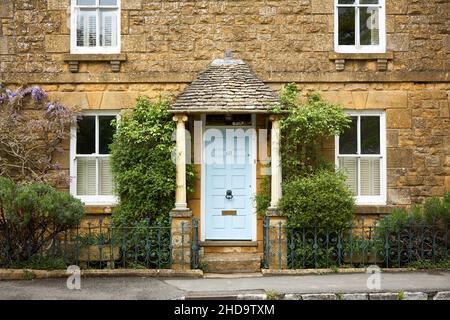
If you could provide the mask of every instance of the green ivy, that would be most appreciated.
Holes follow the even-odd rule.
[[[125,222],[129,224],[148,219],[152,225],[157,221],[168,221],[169,212],[174,208],[176,183],[176,168],[171,156],[176,143],[172,137],[176,127],[171,115],[168,111],[170,104],[170,100],[161,98],[154,102],[145,97],[139,97],[135,108],[122,114],[120,122],[111,147],[111,165],[116,188],[116,193],[120,198],[120,203],[113,216],[115,224],[119,224]],[[194,178],[193,168],[188,165],[187,172],[188,191],[192,191]]]

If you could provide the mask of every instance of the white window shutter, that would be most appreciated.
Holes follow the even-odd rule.
[[[357,194],[358,190],[358,167],[357,169],[358,162],[357,158],[349,157],[343,157],[339,159],[339,166],[340,168],[344,173],[347,177],[347,178],[346,182],[350,190],[356,194]]]
[[[101,45],[110,47],[111,46],[117,46],[117,35],[118,31],[117,22],[117,15],[116,11],[101,11],[101,22],[102,26],[101,31]]]
[[[373,196],[380,195],[380,159],[363,158],[360,160],[361,168],[360,172],[361,176],[361,195],[366,196]]]
[[[88,46],[96,46],[97,38],[97,25],[96,16],[94,15],[89,15],[88,20],[88,40],[89,38]]]
[[[99,195],[113,195],[113,181],[110,167],[109,160],[108,158],[100,158],[99,161]]]
[[[96,159],[82,158],[77,158],[77,195],[81,196],[86,195],[96,195]]]
[[[77,30],[77,46],[81,47],[84,46],[85,46],[86,28],[86,22],[85,16],[81,13],[83,12],[79,12]]]

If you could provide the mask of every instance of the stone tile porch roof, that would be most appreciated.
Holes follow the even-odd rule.
[[[248,65],[241,60],[223,59],[216,59],[180,94],[171,109],[172,112],[177,113],[205,112],[220,113],[235,112],[239,113],[246,112],[267,112],[269,108],[279,106],[279,99],[274,91],[257,78]]]

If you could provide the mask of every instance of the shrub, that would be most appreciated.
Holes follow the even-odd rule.
[[[288,217],[288,225],[291,227],[312,227],[316,226],[322,228],[340,228],[351,223],[353,216],[353,212],[354,202],[353,195],[346,186],[344,177],[340,174],[327,171],[320,171],[313,175],[304,177],[297,177],[284,184],[283,196],[279,203],[279,210]]]
[[[69,126],[75,122],[74,113],[66,107],[48,100],[47,94],[40,87],[24,87],[14,91],[7,89],[0,82],[0,108],[1,112],[0,123],[0,176],[7,176],[20,183],[37,182],[47,183],[54,186],[61,183],[68,184],[69,178],[66,172],[61,170],[60,164],[54,161],[55,154],[63,152],[62,144],[63,140],[68,139],[70,134]]]
[[[168,100],[160,99],[154,102],[145,97],[139,97],[135,108],[131,111],[122,115],[119,126],[111,146],[111,165],[116,187],[116,192],[120,199],[120,203],[115,212],[113,218],[116,225],[125,223],[130,224],[148,219],[152,226],[159,216],[161,221],[168,221],[169,212],[174,208],[176,183],[176,168],[171,156],[175,146],[172,135],[175,130],[175,124],[168,110],[170,104]],[[192,190],[194,174],[192,168],[188,167],[187,174],[188,190]]]
[[[450,240],[449,228],[450,216],[450,192],[448,191],[442,199],[434,197],[426,200],[422,206],[415,206],[410,209],[396,209],[389,215],[380,221],[378,231],[378,237],[382,242],[380,249],[380,254],[390,259],[395,266],[418,263],[421,264],[434,263],[447,259],[448,255],[448,244]],[[387,241],[389,245],[389,252],[383,251]]]
[[[0,264],[7,265],[27,261],[35,255],[45,250],[59,234],[78,225],[85,213],[85,208],[81,201],[76,199],[66,192],[60,192],[45,184],[35,183],[21,186],[16,184],[9,178],[0,177]]]

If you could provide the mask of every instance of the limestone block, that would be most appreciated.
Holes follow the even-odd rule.
[[[355,92],[351,92],[353,103],[354,108],[357,109],[364,109],[366,106],[368,96],[368,92],[362,91],[353,91]]]
[[[326,100],[333,103],[340,104],[345,108],[354,108],[353,101],[352,92],[348,91],[328,91],[323,93],[322,92],[322,97]]]
[[[409,51],[410,42],[409,41],[409,34],[405,33],[395,33],[391,34],[387,34],[387,49],[390,50],[399,52],[408,51]]]
[[[136,99],[139,95],[137,92],[104,92],[100,107],[102,109],[124,109],[133,107],[135,105]]]
[[[100,109],[101,102],[103,97],[103,92],[87,92],[86,94],[88,102],[89,108],[92,109]]]
[[[1,1],[3,2],[0,2],[0,18],[8,18],[12,17],[14,13],[13,8],[13,1],[8,1],[10,2],[5,1]]]
[[[122,0],[121,4],[122,8],[122,10],[137,10],[142,9],[142,0]]]
[[[397,189],[389,189],[387,190],[387,194],[388,202],[392,204],[403,205],[407,205],[411,204],[411,199],[410,190],[408,189],[399,189],[395,188]]]
[[[69,52],[69,45],[70,37],[67,35],[46,35],[45,38],[45,48],[47,52],[52,53],[62,53]]]
[[[146,50],[146,36],[144,35],[123,35],[121,39],[122,43],[122,51],[125,52],[130,52],[134,53],[139,52],[145,52]]]
[[[8,42],[7,37],[0,36],[0,55],[7,54],[8,54]]]
[[[411,128],[411,110],[407,109],[406,110],[394,109],[390,109],[386,111],[386,127],[389,129],[398,129]]]
[[[333,5],[333,1],[321,0],[313,0],[311,1],[312,9],[312,13],[316,13],[314,14],[321,13],[332,14],[334,10]]]
[[[412,165],[412,154],[413,154],[412,150],[404,148],[388,148],[387,159],[387,167],[390,168],[398,168],[411,167]]]
[[[81,92],[54,92],[49,95],[51,99],[52,99],[72,109],[78,108],[83,109],[89,109],[89,104],[85,93]]]
[[[70,0],[47,0],[47,6],[48,10],[68,10],[66,9],[70,7]]]
[[[377,109],[381,108],[385,109],[402,108],[407,108],[407,91],[388,91],[382,90],[384,91],[369,91],[367,100],[366,109]]]

